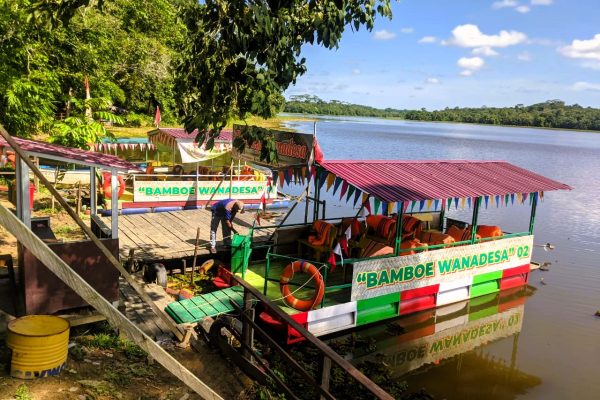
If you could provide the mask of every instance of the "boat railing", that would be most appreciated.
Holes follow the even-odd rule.
[[[371,396],[378,399],[392,400],[393,397],[365,375],[348,361],[339,355],[325,343],[309,332],[306,327],[296,321],[255,288],[238,276],[233,276],[238,284],[244,288],[243,303],[242,308],[233,301],[232,306],[239,312],[242,322],[242,333],[232,332],[241,344],[242,351],[246,358],[255,360],[264,370],[281,391],[285,393],[287,398],[298,399],[298,397],[284,381],[281,371],[275,371],[271,367],[255,349],[254,342],[258,339],[262,340],[265,345],[280,356],[288,367],[301,376],[306,382],[305,388],[314,388],[321,399],[337,399],[330,391],[330,377],[333,373],[332,368],[337,366],[344,374],[354,379]],[[258,302],[262,303],[275,317],[297,332],[320,356],[319,366],[315,377],[308,368],[303,367],[270,335],[255,322],[255,306]]]
[[[310,263],[316,266],[321,272],[323,279],[325,290],[320,306],[320,308],[324,307],[328,293],[352,287],[352,282],[332,285],[328,285],[328,276],[332,268],[330,263],[284,254],[280,254],[270,251],[274,244],[269,244],[265,258],[263,294],[267,295],[268,282],[279,282],[279,277],[275,278],[270,277],[271,267],[271,263],[275,260],[282,260],[291,262],[302,260]],[[407,256],[419,252],[450,248],[458,246],[470,245],[492,241],[497,241],[515,237],[528,236],[530,232],[520,232],[516,233],[507,233],[500,237],[481,238],[477,238],[445,244],[429,245],[415,248],[399,249],[399,254],[391,254],[369,257],[344,258],[335,264],[345,271],[345,267],[364,261],[380,260],[389,258]],[[281,226],[277,225],[261,226],[254,227],[255,230],[266,229],[271,229],[279,227],[295,227],[306,226],[302,223],[294,223]],[[292,286],[301,286],[309,288],[306,283],[298,284],[292,282],[287,283]],[[327,221],[341,220],[341,218],[328,218]]]

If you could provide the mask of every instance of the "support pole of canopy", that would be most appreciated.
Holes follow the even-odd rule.
[[[395,246],[394,253],[396,256],[400,255],[401,242],[402,232],[402,224],[404,207],[403,206],[403,202],[399,202],[399,211],[397,214],[396,225],[396,229]]]
[[[534,231],[535,217],[537,205],[538,194],[536,193],[532,193],[531,196],[533,196],[532,200],[531,209],[531,215],[530,217],[529,232],[532,236]]]
[[[446,208],[446,199],[441,199],[441,203],[440,220],[440,228],[439,226],[440,231],[444,232],[444,223]]]
[[[321,181],[321,175],[322,169],[319,165],[316,170],[315,183],[315,197],[313,201],[314,201],[314,214],[313,221],[317,220],[319,219],[320,205],[320,197],[321,189],[320,191]]]
[[[15,160],[16,158],[16,185],[17,215],[24,224],[29,227],[31,226],[31,220],[30,201],[29,194],[30,188],[29,173],[29,169],[27,164],[20,156],[16,155]]]
[[[94,167],[90,167],[90,213],[91,215],[95,215],[97,211],[97,199],[96,176],[96,168]]]
[[[231,160],[229,172],[230,179],[229,180],[229,198],[231,198],[232,192],[232,187],[234,164],[234,160]]]
[[[115,239],[118,238],[118,178],[116,169],[111,169],[111,238]]]
[[[304,224],[308,224],[308,212],[310,200],[311,182],[310,176],[309,174],[309,180],[306,188],[305,195],[306,199],[305,200],[305,207]],[[310,171],[308,173],[310,174]]]
[[[478,218],[479,210],[481,201],[481,197],[477,197],[475,200],[474,205],[472,222],[471,233],[471,244],[474,244],[476,241],[476,237]]]

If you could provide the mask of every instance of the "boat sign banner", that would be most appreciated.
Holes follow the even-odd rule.
[[[137,179],[134,183],[134,202],[189,201],[199,201],[218,200],[230,198],[253,200],[259,200],[267,184],[267,181],[231,181],[233,182],[225,181],[219,186],[220,181],[139,181]],[[271,198],[276,197],[271,194]]]
[[[461,280],[474,276],[520,266],[530,263],[533,244],[533,235],[496,240],[472,245],[457,246],[449,248],[422,252],[412,255],[385,258],[361,261],[354,264],[352,293],[351,300],[361,300],[410,289],[419,288],[456,280]]]

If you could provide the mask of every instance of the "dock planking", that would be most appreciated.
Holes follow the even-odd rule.
[[[135,249],[134,258],[142,261],[178,259],[193,256],[197,228],[200,227],[200,245],[198,251],[199,256],[210,254],[209,243],[211,214],[210,210],[199,209],[167,212],[126,215],[119,215],[119,233],[120,255],[123,259],[128,257],[130,249]],[[255,213],[236,214],[234,225],[240,234],[246,235],[254,224]],[[271,229],[254,230],[254,243],[268,240],[272,232]],[[217,232],[217,249],[223,249],[223,240],[221,226]],[[106,225],[111,226],[110,217],[106,217]]]

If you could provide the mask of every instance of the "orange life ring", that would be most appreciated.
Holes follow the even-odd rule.
[[[291,263],[286,266],[280,278],[280,290],[286,304],[295,309],[302,311],[307,311],[312,309],[316,306],[321,303],[325,290],[323,278],[319,271],[314,265],[303,260],[299,260]],[[315,280],[316,286],[315,292],[310,299],[304,300],[296,298],[291,292],[288,284],[293,275],[298,272],[303,272],[310,275],[311,278]]]
[[[112,198],[111,176],[110,172],[103,172],[103,190],[105,198]],[[118,183],[119,184],[118,197],[119,199],[123,195],[125,188],[125,180],[122,175],[117,175]]]

